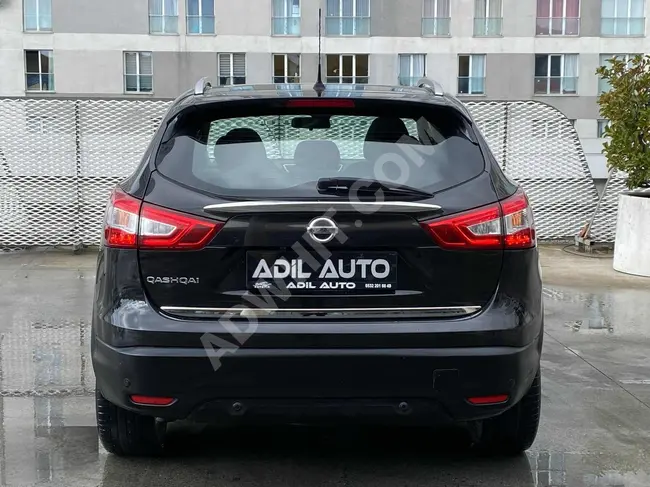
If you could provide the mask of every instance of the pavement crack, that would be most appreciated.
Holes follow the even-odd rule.
[[[650,409],[650,405],[637,396],[631,391],[626,388],[622,383],[615,379],[593,364],[588,360],[584,357],[577,353],[571,348],[566,345],[558,339],[551,335],[545,331],[544,333],[545,335],[559,344],[565,349],[584,362],[598,372],[611,381],[633,398],[647,408]]]

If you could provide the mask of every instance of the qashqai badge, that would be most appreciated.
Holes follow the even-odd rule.
[[[336,223],[329,218],[324,217],[320,217],[311,221],[307,227],[307,232],[312,239],[320,243],[327,243],[333,240],[339,234],[339,229]]]

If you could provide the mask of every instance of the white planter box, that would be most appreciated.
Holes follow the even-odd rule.
[[[631,194],[622,194],[619,199],[619,205],[617,223],[614,259],[613,266],[616,271],[650,278],[650,192],[641,197],[637,195]]]

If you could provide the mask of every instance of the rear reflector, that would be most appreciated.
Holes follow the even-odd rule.
[[[520,189],[514,195],[503,201],[484,207],[428,222],[421,223],[422,227],[429,232],[440,247],[447,249],[473,249],[477,250],[531,248],[536,245],[535,229],[532,211],[525,193]]]
[[[224,223],[199,218],[141,202],[119,190],[114,190],[106,212],[104,234],[105,245],[109,247],[122,248],[185,250],[198,250],[204,247],[214,236]]]
[[[297,108],[354,108],[355,104],[353,100],[345,99],[328,98],[314,99],[309,99],[296,99],[288,100],[285,105],[286,107]]]
[[[494,395],[492,396],[485,396],[468,398],[468,402],[474,405],[489,405],[500,404],[504,403],[508,401],[509,397],[508,395]]]
[[[137,395],[131,395],[130,398],[132,402],[139,405],[156,406],[168,406],[172,404],[175,400],[174,398],[162,397],[157,397]]]

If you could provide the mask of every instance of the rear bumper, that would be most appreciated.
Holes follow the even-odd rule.
[[[217,370],[204,349],[183,349],[151,347],[114,348],[95,338],[93,344],[93,361],[99,389],[108,400],[124,408],[169,420],[188,419],[204,422],[308,422],[335,419],[359,421],[429,424],[470,421],[497,415],[517,403],[528,389],[539,367],[541,344],[541,335],[525,347],[494,347],[406,349],[241,349],[220,359],[220,366]],[[176,398],[175,403],[164,407],[137,406],[130,401],[130,395],[139,395]],[[510,399],[502,405],[472,406],[466,398],[507,393]]]
[[[504,271],[492,301],[476,314],[462,318],[436,319],[389,319],[323,320],[315,317],[301,320],[233,321],[206,318],[186,319],[162,313],[151,305],[142,289],[136,255],[131,251],[112,250],[99,254],[93,322],[92,359],[99,389],[108,400],[121,407],[170,420],[189,418],[222,421],[244,421],[277,416],[284,421],[310,416],[347,416],[358,422],[364,417],[419,423],[474,420],[497,415],[518,402],[529,387],[539,367],[543,333],[543,307],[537,250],[504,252]],[[130,395],[139,395],[176,398],[175,403],[165,407],[139,407],[129,400]],[[504,405],[472,406],[466,398],[505,394],[510,397]],[[206,335],[217,343],[210,349],[225,352],[216,371],[203,344]],[[398,406],[405,401],[410,407],[404,412]],[[232,408],[237,401],[242,408]]]

